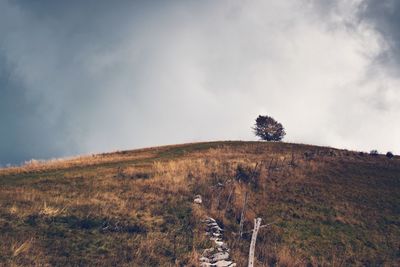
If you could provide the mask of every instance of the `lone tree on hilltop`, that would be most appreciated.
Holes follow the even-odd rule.
[[[256,121],[255,125],[253,129],[256,136],[260,137],[262,140],[271,141],[278,141],[282,140],[286,133],[285,132],[284,128],[281,123],[277,122],[276,120],[271,117],[267,116],[263,116],[259,115],[256,120]]]

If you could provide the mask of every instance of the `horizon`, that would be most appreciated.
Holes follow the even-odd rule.
[[[355,150],[344,148],[340,148],[322,145],[318,145],[303,143],[299,143],[287,142],[283,140],[281,141],[252,140],[207,140],[203,141],[199,141],[179,143],[164,144],[153,146],[140,147],[129,149],[107,151],[97,152],[89,152],[85,154],[67,155],[62,157],[44,158],[43,159],[37,158],[33,158],[26,161],[15,164],[0,165],[0,170],[10,168],[17,168],[27,166],[32,163],[46,164],[47,163],[67,161],[82,158],[97,156],[101,156],[105,154],[117,154],[123,152],[136,152],[144,150],[183,146],[192,145],[204,144],[221,143],[225,142],[228,146],[230,142],[231,143],[272,143],[292,145],[299,146],[308,146],[312,147],[330,149],[342,151],[346,151],[358,153],[364,153],[364,155],[372,154],[370,153],[376,149],[368,151]],[[378,151],[377,149],[378,155],[382,156],[391,151]]]
[[[399,1],[350,0],[250,1],[174,1],[149,3],[144,1],[80,1],[58,2],[0,1],[0,120],[0,167],[19,165],[32,159],[51,159],[185,143],[230,140],[256,141],[251,129],[258,115],[270,115],[283,125],[287,134],[283,142],[314,145],[365,152],[375,149],[384,154],[389,151],[400,155],[400,66]]]

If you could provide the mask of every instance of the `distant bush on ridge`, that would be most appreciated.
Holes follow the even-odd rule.
[[[391,152],[389,150],[386,154],[386,157],[390,159],[392,159],[394,156],[395,155]]]
[[[379,155],[378,151],[374,149],[375,150],[371,150],[369,154],[373,156],[378,156]]]

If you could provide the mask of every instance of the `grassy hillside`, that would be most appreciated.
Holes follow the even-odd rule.
[[[251,230],[254,218],[261,217],[264,223],[274,223],[260,230],[256,247],[256,266],[400,266],[400,159],[396,157],[390,160],[383,155],[375,156],[350,151],[321,147],[281,143],[245,142],[211,142],[162,147],[105,154],[43,164],[33,162],[27,166],[0,170],[0,265],[9,266],[196,266],[200,255],[211,243],[204,233],[203,219],[211,215],[223,226],[232,257],[239,266],[246,266]],[[248,196],[243,239],[238,236],[240,216],[246,191]],[[203,199],[202,205],[193,203],[193,197],[199,193]]]

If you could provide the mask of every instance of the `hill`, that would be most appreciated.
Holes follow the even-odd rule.
[[[261,229],[257,237],[255,266],[400,266],[400,157],[389,159],[382,155],[374,156],[358,152],[306,145],[281,143],[227,141],[178,145],[110,153],[45,163],[33,162],[25,166],[0,170],[0,265],[13,266],[196,266],[203,251],[212,245],[205,233],[204,218],[213,217],[224,230],[224,239],[237,266],[246,266],[253,222],[256,217],[262,218],[263,224],[272,224]],[[246,193],[247,199],[242,239],[239,235],[241,214]],[[202,203],[198,205],[192,201],[196,195],[201,195]]]

